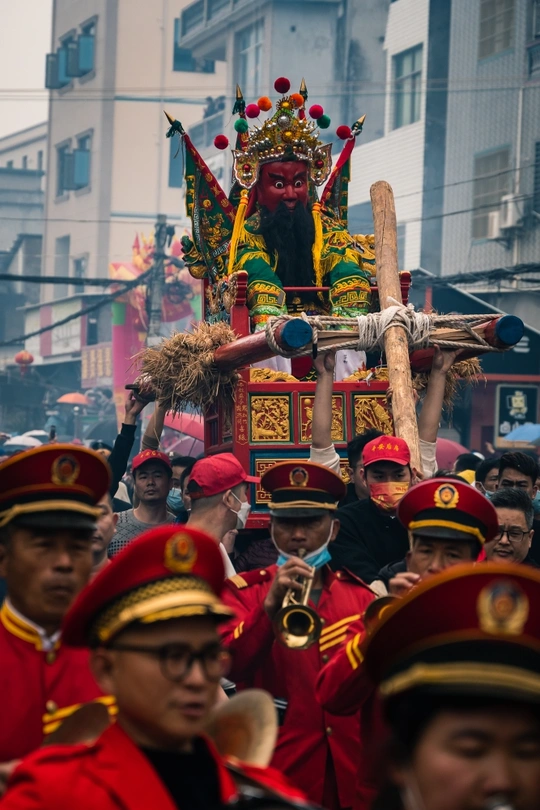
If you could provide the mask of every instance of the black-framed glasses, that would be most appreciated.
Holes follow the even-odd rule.
[[[530,534],[530,530],[525,531],[515,528],[506,529],[505,527],[499,526],[498,534],[496,536],[496,541],[500,541],[505,533],[506,534],[510,543],[515,545],[519,545],[524,539],[524,538]]]
[[[159,660],[161,671],[165,678],[174,682],[181,681],[187,677],[192,668],[195,661],[199,662],[207,680],[215,683],[227,674],[231,658],[230,653],[218,644],[210,644],[197,651],[186,645],[170,644],[159,647],[150,647],[118,643],[108,645],[108,649],[146,654],[154,657]]]

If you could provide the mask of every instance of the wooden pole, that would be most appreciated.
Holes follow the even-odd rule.
[[[417,420],[414,403],[409,352],[406,331],[402,326],[394,326],[387,330],[384,339],[386,360],[388,368],[389,383],[392,389],[392,410],[396,435],[407,441],[411,455],[411,466],[422,472]],[[392,187],[386,181],[378,181],[372,185],[370,191],[373,213],[375,241],[375,252],[377,264],[377,280],[381,311],[394,304],[389,298],[402,302],[398,267],[396,215]]]

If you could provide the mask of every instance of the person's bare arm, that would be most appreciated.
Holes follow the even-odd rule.
[[[163,430],[166,412],[165,407],[156,402],[156,405],[153,413],[151,416],[142,439],[142,450],[150,449],[156,451],[159,447],[160,441]]]
[[[332,418],[332,398],[335,362],[335,351],[319,353],[314,362],[317,376],[312,419],[312,447],[320,449],[329,448],[332,444],[331,430]]]
[[[447,373],[458,357],[460,350],[442,350],[436,346],[427,388],[418,420],[419,439],[432,443],[436,442],[442,411]]]

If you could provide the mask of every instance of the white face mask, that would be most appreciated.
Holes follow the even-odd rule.
[[[236,500],[240,503],[240,507],[238,511],[233,510],[231,507],[226,507],[235,514],[237,518],[236,529],[241,529],[245,528],[250,511],[251,507],[249,501],[241,502],[240,500],[235,494],[232,490],[231,493]]]

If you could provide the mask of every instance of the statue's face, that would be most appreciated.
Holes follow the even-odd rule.
[[[306,163],[297,161],[289,161],[285,162],[274,162],[264,164],[261,169],[257,187],[257,199],[260,205],[265,207],[272,212],[276,210],[279,204],[283,201],[288,208],[292,211],[298,203],[307,206],[308,202],[308,168]]]

